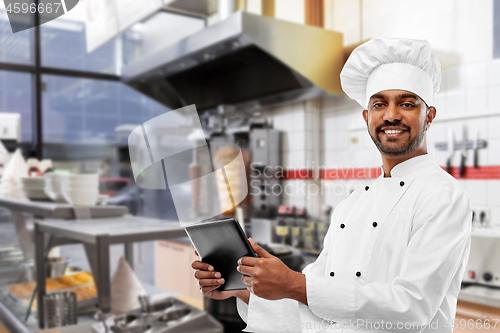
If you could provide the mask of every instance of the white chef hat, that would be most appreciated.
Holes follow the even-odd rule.
[[[342,88],[347,95],[358,102],[363,108],[367,109],[369,100],[372,95],[381,91],[394,89],[409,91],[418,95],[429,106],[433,105],[434,96],[439,90],[441,79],[441,65],[438,59],[432,52],[429,42],[425,40],[421,40],[394,38],[374,38],[358,47],[351,53],[340,74]]]

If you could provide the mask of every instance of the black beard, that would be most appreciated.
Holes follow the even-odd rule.
[[[371,138],[377,148],[382,154],[393,157],[397,157],[407,155],[413,151],[420,146],[424,138],[427,125],[427,118],[420,131],[416,137],[412,138],[405,142],[402,146],[391,149],[383,145],[378,136],[382,127],[392,126],[397,127],[402,127],[409,131],[410,129],[408,126],[404,125],[399,121],[393,122],[386,121],[383,125],[378,126],[375,131],[375,137],[368,131]]]

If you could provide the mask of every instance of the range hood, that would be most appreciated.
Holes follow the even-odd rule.
[[[210,109],[220,105],[233,105],[238,109],[250,109],[318,96],[324,94],[342,94],[339,75],[343,64],[343,38],[341,33],[239,11],[225,19],[196,33],[127,65],[122,69],[122,80],[132,87],[171,108],[178,108],[186,105],[195,104],[198,110]]]

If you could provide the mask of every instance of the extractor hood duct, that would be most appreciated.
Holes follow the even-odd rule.
[[[171,108],[179,108],[186,105],[196,104],[198,110],[210,109],[219,105],[235,105],[237,109],[247,109],[314,97],[325,93],[334,94],[342,94],[339,76],[343,63],[343,47],[342,34],[316,27],[303,25],[241,11],[231,14],[228,18],[125,66],[122,72],[122,78],[125,83]]]

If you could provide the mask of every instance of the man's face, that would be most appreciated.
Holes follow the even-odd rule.
[[[435,116],[435,108],[431,107],[427,108],[426,104],[415,94],[404,90],[386,90],[373,95],[370,99],[368,109],[363,111],[363,116],[367,124],[369,133],[374,143],[382,154],[391,157],[401,157],[409,155],[419,149],[425,149],[425,132]]]

